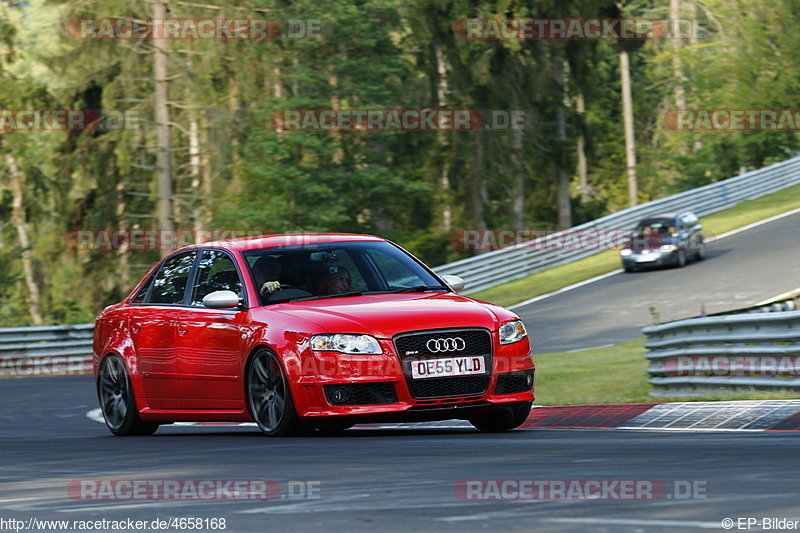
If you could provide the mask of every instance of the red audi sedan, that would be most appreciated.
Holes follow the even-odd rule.
[[[174,251],[153,268],[123,302],[105,308],[97,319],[94,336],[94,368],[98,398],[107,426],[114,435],[153,434],[160,425],[180,421],[254,421],[265,434],[279,436],[340,431],[359,423],[465,419],[482,431],[505,431],[522,425],[531,410],[535,374],[525,325],[509,310],[456,294],[465,284],[458,276],[439,276],[398,245],[375,236],[341,234],[267,236],[194,245]]]

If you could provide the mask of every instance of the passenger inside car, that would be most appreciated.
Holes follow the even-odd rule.
[[[322,279],[319,285],[318,294],[323,295],[328,295],[339,294],[349,292],[352,290],[352,278],[349,270],[343,267],[338,267],[336,272],[326,274]]]

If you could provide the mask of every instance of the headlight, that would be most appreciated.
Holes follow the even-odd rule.
[[[660,247],[660,252],[671,252],[677,250],[677,246],[672,244],[665,244]]]
[[[629,256],[632,254],[632,250],[627,248],[620,250],[620,255],[624,257]]]
[[[312,336],[310,340],[311,349],[317,351],[331,351],[349,354],[381,354],[382,350],[376,339],[369,335],[337,334],[324,334]]]
[[[508,322],[500,326],[499,331],[500,344],[510,344],[519,341],[528,336],[523,323],[519,319],[511,322]]]

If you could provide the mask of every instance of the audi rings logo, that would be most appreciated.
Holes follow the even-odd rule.
[[[459,337],[451,338],[431,339],[427,341],[426,346],[430,353],[451,352],[460,351],[465,349],[466,345],[465,341]]]

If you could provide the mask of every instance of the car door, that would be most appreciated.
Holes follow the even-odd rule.
[[[243,386],[241,381],[243,353],[248,330],[244,323],[248,314],[243,308],[213,309],[203,306],[202,300],[206,295],[219,290],[231,290],[244,299],[242,278],[231,255],[223,250],[209,249],[202,251],[190,295],[189,304],[178,324],[178,367],[180,376],[181,408],[188,409],[240,410],[244,408]]]
[[[129,319],[130,336],[135,350],[142,381],[143,400],[153,409],[177,409],[179,401],[177,366],[176,325],[182,312],[186,289],[195,259],[196,253],[192,251],[177,254],[165,260],[151,281],[142,303],[133,303],[130,308]]]

